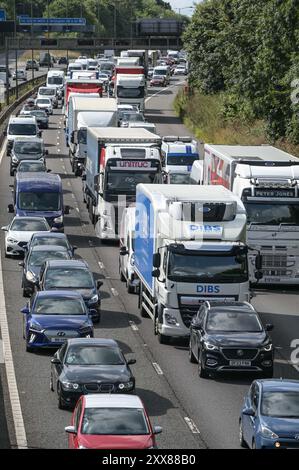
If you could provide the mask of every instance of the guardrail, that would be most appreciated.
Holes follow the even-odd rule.
[[[0,145],[2,145],[4,138],[3,132],[5,127],[6,122],[9,117],[12,113],[14,111],[19,107],[20,107],[24,100],[25,100],[38,90],[38,88],[46,82],[47,73],[38,77],[29,80],[23,83],[18,85],[19,91],[19,95],[18,99],[14,99],[14,100],[10,105],[6,106],[5,105],[1,107],[2,103],[1,102],[0,109]],[[11,87],[9,91],[9,96],[12,100],[16,95],[16,87]],[[22,95],[22,91],[24,92]]]

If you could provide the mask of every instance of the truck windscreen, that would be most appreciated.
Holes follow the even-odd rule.
[[[21,210],[34,211],[56,211],[60,209],[60,194],[55,192],[35,192],[37,193],[31,192],[20,192],[19,197],[19,203],[18,205]]]
[[[247,212],[247,220],[249,224],[251,223],[265,225],[277,225],[284,224],[299,225],[299,203],[285,202],[283,201],[278,203],[276,202],[253,202],[243,201]]]
[[[117,194],[122,194],[120,193],[129,194],[134,193],[135,195],[136,189],[136,185],[140,183],[149,184],[159,184],[161,181],[160,173],[154,171],[148,172],[135,171],[135,172],[131,170],[127,171],[111,171],[107,172],[107,182],[106,187],[107,191],[111,192],[115,192]]]
[[[130,88],[119,86],[117,88],[117,96],[120,98],[144,98],[145,92],[145,87],[143,86],[135,88]]]
[[[214,255],[201,253],[197,255],[191,254],[182,254],[176,253],[169,251],[168,274],[168,278],[170,281],[181,282],[208,282],[235,283],[246,282],[248,279],[247,256],[246,254],[233,255],[232,254],[224,255]]]
[[[192,155],[184,154],[177,154],[173,155],[169,154],[167,156],[167,165],[172,165],[176,166],[183,165],[187,166],[188,165],[192,165],[194,161],[198,160],[200,155],[196,154],[190,154]]]

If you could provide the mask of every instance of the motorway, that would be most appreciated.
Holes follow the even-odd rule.
[[[153,324],[149,318],[141,318],[137,306],[137,296],[127,293],[125,285],[119,281],[118,266],[118,245],[113,243],[102,245],[95,235],[82,199],[81,180],[72,175],[68,157],[68,151],[65,144],[62,111],[56,110],[50,121],[50,129],[42,133],[50,154],[46,165],[63,178],[65,203],[72,207],[70,215],[66,217],[66,231],[71,242],[79,247],[76,253],[88,262],[96,278],[105,281],[102,290],[102,322],[95,327],[95,336],[117,339],[127,357],[136,357],[137,363],[132,367],[136,377],[137,393],[144,401],[153,423],[163,427],[163,432],[157,439],[159,448],[170,449],[207,448],[239,448],[238,437],[238,418],[243,397],[254,377],[226,376],[213,379],[199,379],[196,365],[188,363],[187,344],[175,342],[170,345],[160,345],[153,333]],[[18,265],[18,261],[4,258],[4,235],[2,231],[1,236],[1,251],[2,273],[7,316],[18,390],[29,448],[66,448],[67,442],[64,427],[70,423],[71,412],[58,410],[56,396],[49,389],[49,377],[51,352],[26,353],[22,332],[22,315],[19,310],[25,305],[21,290],[21,269]],[[298,372],[290,363],[291,341],[299,337],[298,320],[298,292],[294,291],[262,290],[254,292],[253,304],[261,314],[264,323],[273,323],[275,327],[272,335],[276,347],[275,376],[298,379]],[[156,95],[157,89],[149,90],[150,99],[146,102],[147,119],[156,123],[159,135],[189,135],[172,110],[172,103],[181,79],[174,78],[171,82],[173,86]],[[9,159],[3,154],[0,172],[0,226],[6,225],[10,219],[6,209],[11,200],[9,172]]]

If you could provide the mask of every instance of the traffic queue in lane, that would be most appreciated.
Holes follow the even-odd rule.
[[[254,281],[261,280],[263,273],[262,256],[258,253],[248,263],[248,248],[246,242],[246,210],[240,198],[221,186],[197,186],[169,184],[175,177],[190,176],[192,166],[201,159],[196,144],[190,137],[169,136],[164,138],[141,128],[122,129],[117,108],[109,106],[97,97],[74,97],[69,90],[65,95],[65,112],[76,108],[77,120],[71,133],[67,138],[73,170],[78,176],[82,172],[83,194],[96,234],[102,240],[120,239],[119,263],[121,280],[127,281],[128,292],[138,292],[141,317],[150,316],[153,321],[153,331],[161,343],[170,343],[180,336],[189,339],[189,361],[198,363],[198,372],[201,380],[225,371],[261,374],[270,378],[273,374],[274,346],[268,333],[273,325],[263,326],[257,313],[250,304],[249,265],[254,267]],[[64,204],[60,176],[44,173],[21,173],[17,171],[13,187],[13,202],[8,211],[17,215],[6,228],[6,256],[24,255],[22,279],[23,296],[31,298],[22,310],[24,339],[28,353],[43,347],[58,349],[51,362],[50,389],[57,394],[58,408],[75,408],[71,425],[66,428],[70,448],[152,448],[156,446],[155,435],[161,432],[161,428],[152,426],[140,398],[129,395],[135,391],[135,379],[130,367],[136,360],[126,358],[116,342],[94,337],[93,323],[100,321],[102,281],[95,281],[86,261],[74,259],[74,250],[64,234],[64,217],[70,210]],[[299,430],[299,382],[267,379],[253,382],[240,414],[240,444],[254,448],[267,447],[296,447]],[[20,117],[11,119],[8,129],[8,155],[19,138],[35,141],[40,136],[36,118]],[[85,113],[107,114],[104,126],[80,127],[80,105]],[[124,210],[121,218],[117,197],[122,195],[131,206]],[[98,111],[86,106],[87,100],[100,102]],[[69,132],[70,115],[66,113],[66,133]],[[200,224],[196,215],[199,211],[202,217]],[[73,90],[76,82],[70,79]],[[135,121],[129,118],[128,127]],[[132,114],[141,112],[133,108]],[[145,122],[137,117],[136,122]]]

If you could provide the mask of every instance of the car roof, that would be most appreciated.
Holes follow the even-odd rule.
[[[66,235],[65,233],[55,232],[46,233],[44,232],[37,232],[32,235],[32,238],[41,238],[45,237],[58,238],[66,240],[68,240]]]
[[[42,221],[47,223],[46,219],[44,217],[28,216],[16,216],[12,219],[11,223],[12,222],[16,220],[32,220],[37,221],[42,220]]]
[[[36,137],[31,137],[23,136],[25,137],[19,136],[14,139],[14,142],[35,142],[43,144],[44,142],[42,138]],[[26,123],[27,121],[30,118],[26,118]]]
[[[134,408],[132,409],[139,408],[144,408],[143,404],[141,400],[137,395],[119,394],[89,394],[85,396],[85,408]]]
[[[67,248],[65,246],[55,245],[36,245],[31,248],[31,252],[34,251],[34,252],[51,251],[60,251],[67,252]]]
[[[76,344],[85,345],[92,345],[109,347],[114,348],[119,348],[119,346],[117,342],[113,339],[101,338],[73,338],[68,340],[68,345],[78,345]]]
[[[62,289],[58,290],[53,289],[53,290],[38,291],[35,297],[47,298],[51,298],[55,297],[55,298],[59,297],[63,297],[82,298],[82,294],[77,291],[68,289]]]
[[[85,268],[89,269],[88,264],[83,260],[48,260],[47,263],[48,267],[56,268],[70,268],[68,269],[77,268]]]
[[[225,311],[236,311],[241,312],[243,311],[244,313],[249,312],[255,312],[255,310],[253,306],[247,302],[229,301],[218,301],[212,300],[214,301],[208,301],[209,306],[210,310],[220,310],[224,312]]]
[[[26,118],[19,116],[11,116],[9,120],[9,124],[36,124],[36,120],[35,117],[30,118]]]
[[[281,379],[260,379],[262,380],[257,380],[256,382],[261,384],[263,392],[268,391],[299,391],[299,381],[297,380]]]
[[[35,191],[39,191],[58,192],[61,190],[62,186],[61,177],[57,174],[53,174],[43,172],[35,173],[28,173],[24,172],[26,173],[21,173],[17,175],[16,179],[19,189],[25,188],[27,189],[32,187]]]

